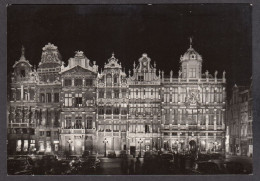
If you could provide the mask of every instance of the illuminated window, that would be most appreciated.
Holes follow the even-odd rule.
[[[72,105],[72,94],[65,94],[65,107],[71,107]]]
[[[196,78],[196,68],[190,68],[189,75],[190,78]]]
[[[50,141],[46,141],[46,152],[51,152],[51,142]]]
[[[20,152],[21,151],[21,147],[22,141],[21,140],[17,140],[17,144],[16,151]]]
[[[51,93],[46,93],[47,98],[46,102],[47,100],[47,103],[50,103],[52,99],[51,98]]]
[[[106,82],[107,86],[111,86],[112,84],[112,76],[110,74],[106,76]]]

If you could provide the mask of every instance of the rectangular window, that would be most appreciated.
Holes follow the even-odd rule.
[[[106,114],[112,114],[112,110],[110,106],[106,107]]]
[[[47,99],[47,101],[46,99],[47,103],[51,103],[52,99],[51,98],[51,93],[46,93]]]
[[[119,131],[119,124],[114,124],[113,127],[113,131]]]
[[[87,129],[92,129],[92,117],[87,117]]]
[[[126,125],[121,125],[121,131],[124,132],[126,131]]]
[[[40,136],[44,136],[44,131],[39,131],[40,135]]]
[[[106,98],[112,98],[112,94],[111,90],[107,90],[106,94]]]
[[[74,85],[77,86],[82,86],[82,79],[75,79],[74,81]]]
[[[127,94],[126,90],[127,89],[122,89],[122,98],[126,98],[126,92]]]
[[[112,86],[112,76],[111,75],[107,75],[106,78],[106,85],[108,86]]]
[[[104,115],[104,108],[103,107],[99,107],[98,110],[98,114],[102,115],[103,113]]]
[[[71,107],[72,105],[72,94],[65,94],[65,107]]]
[[[144,76],[142,75],[138,75],[138,81],[144,81]]]
[[[49,137],[51,136],[51,131],[46,131],[46,136]]]
[[[104,91],[102,90],[103,91],[99,91],[99,98],[104,98]]]
[[[67,86],[71,86],[72,84],[72,80],[70,79],[65,79],[64,83],[65,81],[64,85]]]
[[[120,90],[116,89],[114,91],[114,98],[119,98],[119,91]]]
[[[59,93],[54,93],[54,101],[55,103],[59,102]]]
[[[118,115],[119,113],[119,107],[114,107],[113,112],[113,114]]]
[[[71,129],[72,128],[71,117],[66,117],[66,123],[65,128],[67,129]]]
[[[82,94],[76,94],[75,97],[75,106],[78,107],[82,107]]]
[[[42,93],[40,95],[40,102],[43,103],[45,102],[45,95],[46,94]]]
[[[196,68],[190,68],[189,77],[192,78],[196,78]]]
[[[85,80],[86,84],[85,82],[86,86],[92,86],[93,84],[93,83],[92,79],[87,79]]]

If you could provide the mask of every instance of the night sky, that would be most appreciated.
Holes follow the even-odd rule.
[[[248,4],[209,4],[211,5],[201,4],[180,4],[178,5],[12,5],[8,7],[8,27],[7,31],[8,45],[8,69],[9,75],[15,61],[19,60],[21,53],[21,46],[24,45],[25,49],[25,55],[32,65],[37,65],[40,60],[41,56],[42,47],[49,42],[57,46],[62,56],[62,59],[66,65],[69,58],[74,57],[75,51],[82,50],[91,61],[96,61],[99,67],[103,69],[105,61],[111,57],[111,53],[114,52],[116,56],[125,68],[127,73],[130,68],[132,71],[133,62],[137,62],[143,53],[147,53],[153,62],[156,61],[157,68],[165,71],[166,77],[172,69],[176,77],[180,66],[179,60],[181,56],[189,47],[189,37],[193,37],[193,48],[203,56],[203,73],[207,70],[214,75],[214,71],[218,69],[218,76],[222,76],[223,69],[225,70],[229,89],[236,83],[238,85],[248,85],[252,75],[251,16],[252,7]]]

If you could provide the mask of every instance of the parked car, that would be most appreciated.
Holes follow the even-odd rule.
[[[100,163],[102,162],[96,157],[98,156],[89,156],[89,157],[82,159],[80,159],[81,165],[81,167],[85,170],[95,170],[100,168]]]
[[[32,169],[33,167],[29,162],[27,158],[17,158],[15,159],[8,159],[7,162],[7,171],[8,175],[32,175],[33,173]]]
[[[127,157],[127,151],[125,150],[121,150],[119,156],[120,158],[124,158]]]
[[[116,158],[116,154],[115,151],[109,151],[108,154],[108,158]]]
[[[86,150],[85,150],[82,155],[83,158],[88,157],[90,154],[90,152]]]
[[[226,170],[224,164],[225,163],[221,160],[211,160],[207,161],[202,161],[196,162],[196,163],[193,169],[193,172],[196,174],[210,175],[213,174],[226,174]]]
[[[174,162],[174,158],[173,154],[169,153],[164,153],[160,155],[160,161],[163,166],[168,166],[166,167],[172,166]]]
[[[228,174],[252,174],[253,170],[252,165],[252,159],[251,159],[247,157],[235,157],[233,158],[229,158],[225,159],[225,166]]]

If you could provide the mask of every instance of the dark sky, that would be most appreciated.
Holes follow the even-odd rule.
[[[66,64],[69,58],[74,56],[75,50],[82,50],[91,61],[96,61],[100,68],[104,68],[104,61],[111,57],[111,53],[115,51],[115,56],[120,60],[127,71],[132,68],[133,62],[138,60],[145,51],[152,60],[156,61],[158,69],[164,70],[166,75],[173,69],[174,75],[178,75],[179,65],[179,57],[189,48],[189,37],[193,36],[193,47],[203,56],[203,73],[207,70],[214,75],[214,70],[218,70],[220,76],[225,69],[229,88],[236,83],[239,85],[247,85],[252,74],[251,17],[251,13],[252,7],[248,4],[195,4],[191,5],[187,4],[180,4],[178,5],[64,5],[12,5],[8,7],[8,72],[12,71],[12,66],[17,59],[18,61],[21,53],[21,46],[25,45],[25,57],[34,65],[38,65],[41,55],[42,47],[49,42],[55,44],[58,48]]]

